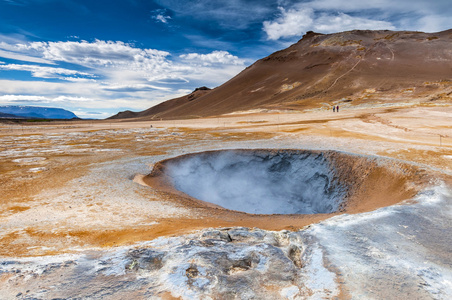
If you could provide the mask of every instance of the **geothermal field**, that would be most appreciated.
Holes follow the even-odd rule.
[[[452,295],[452,108],[450,101],[423,102],[407,101],[402,103],[342,104],[340,112],[333,112],[329,106],[309,109],[302,112],[293,110],[254,110],[202,118],[179,120],[125,120],[0,123],[0,182],[1,190],[0,223],[0,299],[450,299]]]

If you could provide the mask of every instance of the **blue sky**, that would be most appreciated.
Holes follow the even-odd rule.
[[[199,86],[217,87],[257,60],[298,41],[305,32],[310,30],[327,33],[356,29],[416,30],[430,32],[442,31],[451,28],[452,5],[449,0],[376,0],[372,1],[356,0],[307,0],[303,1],[279,0],[231,0],[227,1],[209,0],[184,1],[178,0],[125,0],[121,1],[87,0],[0,0],[0,105],[27,105],[59,107],[73,111],[82,118],[104,118],[126,109],[137,111],[146,109],[163,101],[187,94]]]

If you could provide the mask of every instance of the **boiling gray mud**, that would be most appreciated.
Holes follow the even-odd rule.
[[[340,183],[336,175],[334,164],[322,152],[314,152],[290,150],[279,151],[267,150],[229,150],[225,151],[205,152],[183,156],[167,162],[165,172],[175,188],[192,197],[221,206],[227,209],[256,214],[305,214],[332,213],[339,209],[345,195],[346,187]]]

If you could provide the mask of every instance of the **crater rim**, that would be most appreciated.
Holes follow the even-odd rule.
[[[344,199],[336,211],[316,214],[316,216],[321,215],[323,219],[336,215],[346,213],[352,214],[375,210],[375,209],[396,204],[413,197],[426,186],[428,181],[425,170],[409,163],[385,157],[364,155],[332,150],[279,149],[270,149],[260,148],[258,149],[231,149],[203,151],[185,154],[165,159],[155,163],[151,173],[143,177],[143,182],[157,191],[171,196],[175,202],[193,208],[221,211],[229,213],[259,216],[273,216],[302,217],[310,214],[287,213],[283,214],[275,213],[252,213],[229,209],[216,204],[197,198],[177,189],[168,174],[168,166],[174,163],[201,156],[213,156],[225,153],[247,154],[251,153],[269,155],[276,155],[280,153],[296,155],[321,155],[338,170],[336,175],[340,177],[340,182],[346,186]]]

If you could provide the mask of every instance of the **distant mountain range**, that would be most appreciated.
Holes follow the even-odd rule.
[[[16,116],[16,115],[4,113],[0,112],[0,119],[6,119],[4,118],[11,119],[24,119],[24,117]]]
[[[274,53],[258,61],[224,84],[212,90],[195,91],[189,95],[167,101],[141,112],[122,112],[111,118],[165,119],[204,117],[257,109],[280,110],[300,110],[330,106],[334,104],[360,105],[371,103],[388,103],[414,101],[434,104],[443,101],[452,101],[452,30],[435,33],[379,30],[355,30],[332,34],[309,32],[299,41],[286,49]]]
[[[71,119],[78,118],[75,114],[67,110],[59,108],[40,107],[30,106],[0,106],[0,118],[31,119]]]

